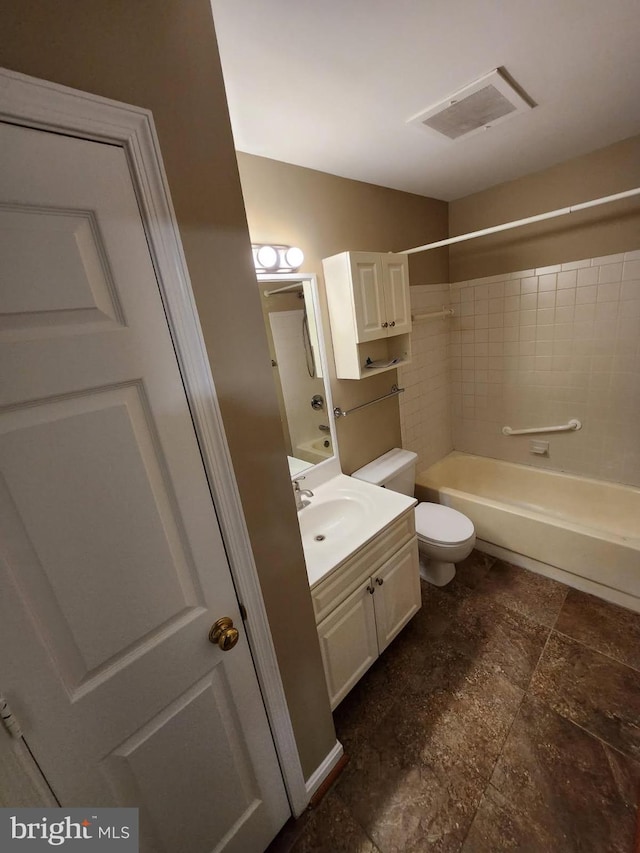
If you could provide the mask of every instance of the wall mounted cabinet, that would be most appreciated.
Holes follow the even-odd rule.
[[[336,707],[421,606],[418,553],[413,508],[408,513],[384,530],[355,555],[319,583],[312,591],[321,651],[332,709]]]
[[[411,318],[409,291],[408,257],[404,254],[357,252],[345,252],[323,260],[323,266],[337,374],[338,378],[358,379],[396,367],[411,360],[410,340]]]

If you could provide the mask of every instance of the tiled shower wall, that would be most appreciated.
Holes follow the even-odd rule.
[[[418,455],[418,470],[423,470],[452,451],[451,384],[449,356],[450,338],[450,317],[414,322],[412,333],[412,363],[398,371],[400,386],[406,389],[399,397],[403,448],[415,451]],[[450,306],[450,284],[436,284],[410,287],[412,314],[429,313]]]
[[[404,446],[418,451],[421,470],[454,448],[458,450],[640,486],[640,250],[453,284],[449,294],[457,315],[449,320],[430,321],[414,326],[413,364],[400,372],[407,389],[400,403]],[[509,424],[513,429],[566,423],[572,417],[582,421],[581,431],[520,437],[502,435],[501,428]],[[412,307],[415,314],[427,305],[440,306],[442,286],[412,288]],[[549,442],[548,455],[540,456],[530,453],[530,438]]]

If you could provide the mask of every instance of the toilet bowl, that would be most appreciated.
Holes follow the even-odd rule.
[[[462,561],[471,553],[476,541],[475,529],[471,520],[457,510],[438,504],[423,502],[415,507],[415,520],[420,560],[420,574],[423,579],[438,586],[443,586],[451,581],[455,575],[455,564]],[[413,497],[417,454],[411,451],[395,448],[354,472],[351,476]]]
[[[450,582],[455,575],[455,563],[462,561],[470,554],[475,544],[476,536],[473,524],[465,515],[451,508],[431,503],[419,503],[414,510],[420,560],[420,575],[427,581],[438,586],[443,586]]]

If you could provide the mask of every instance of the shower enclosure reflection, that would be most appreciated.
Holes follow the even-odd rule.
[[[258,276],[263,313],[291,476],[293,477],[315,465],[332,458],[334,454],[334,429],[322,339],[322,333],[315,276],[298,274],[277,276]]]

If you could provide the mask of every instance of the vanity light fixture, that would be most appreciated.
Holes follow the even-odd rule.
[[[252,244],[252,251],[256,273],[293,273],[298,271],[304,260],[304,254],[300,248],[277,244]]]

